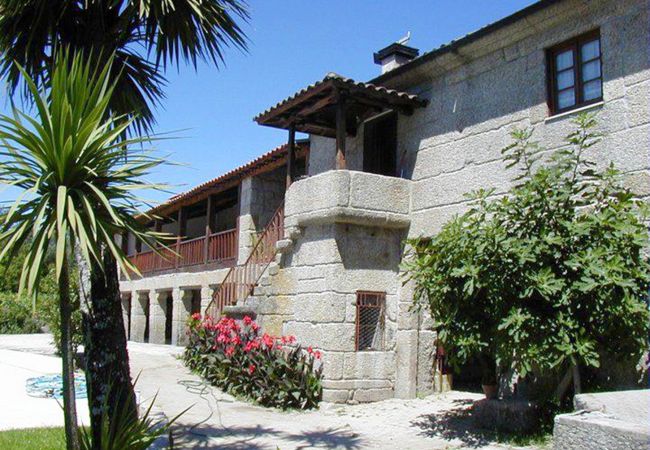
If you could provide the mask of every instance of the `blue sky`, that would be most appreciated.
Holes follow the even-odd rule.
[[[427,51],[512,13],[530,4],[532,0],[286,0],[278,1],[250,0],[251,22],[244,26],[250,41],[248,54],[233,50],[226,51],[226,65],[217,69],[209,65],[200,64],[196,72],[191,66],[168,70],[167,97],[157,111],[157,132],[183,131],[174,133],[184,138],[157,143],[161,154],[171,154],[171,159],[185,165],[159,168],[152,176],[152,180],[171,183],[175,192],[182,191],[242,164],[286,141],[286,131],[257,126],[251,119],[258,113],[332,71],[363,82],[379,74],[379,67],[373,63],[372,53],[411,32],[412,38],[409,45]],[[152,198],[163,201],[169,194],[157,193]],[[0,201],[8,199],[6,193],[0,193]]]

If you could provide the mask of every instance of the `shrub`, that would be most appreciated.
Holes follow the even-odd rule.
[[[27,296],[17,294],[13,292],[0,292],[0,334],[9,334],[40,333],[41,322],[33,315],[32,308],[32,299]]]
[[[636,361],[646,347],[649,328],[647,293],[650,286],[650,265],[644,250],[648,248],[647,206],[622,185],[619,173],[611,166],[601,170],[588,160],[588,151],[600,138],[593,130],[596,124],[593,115],[579,115],[576,120],[577,130],[569,135],[565,147],[551,154],[532,140],[532,130],[518,130],[513,133],[514,143],[503,151],[508,167],[519,167],[520,173],[510,194],[495,198],[492,191],[481,190],[472,194],[473,205],[466,213],[453,219],[430,241],[412,241],[413,252],[406,266],[408,276],[415,281],[416,298],[428,306],[439,330],[439,339],[448,351],[452,363],[459,364],[478,354],[492,363],[484,366],[515,370],[522,376],[562,371],[567,373],[566,380],[573,378],[575,393],[580,391],[580,372],[601,367],[601,361]]]
[[[241,323],[229,318],[223,318],[216,323],[208,315],[202,320],[200,315],[195,314],[188,321],[189,342],[184,353],[184,360],[186,365],[214,385],[233,395],[250,399],[264,406],[306,409],[316,407],[322,396],[320,352],[294,345],[295,338],[286,336],[275,338],[265,334],[261,334],[257,323],[246,316]]]

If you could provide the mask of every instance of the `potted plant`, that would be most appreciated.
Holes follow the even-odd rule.
[[[493,359],[486,355],[481,355],[479,359],[481,366],[481,384],[483,392],[485,395],[486,399],[496,399],[498,396],[498,386],[496,372],[496,365]]]

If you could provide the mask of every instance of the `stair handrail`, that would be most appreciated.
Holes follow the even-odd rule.
[[[250,286],[244,291],[245,295],[244,300],[251,294],[251,289],[253,289],[268,266],[273,260],[277,254],[277,249],[275,245],[284,235],[284,204],[278,207],[262,232],[258,236],[257,240],[246,260],[242,265],[236,265],[230,268],[223,280],[215,290],[213,294],[210,302],[206,308],[205,314],[215,318],[220,314],[225,304],[217,304],[218,298],[233,281],[232,278],[236,278],[234,281],[236,291],[238,288],[237,281],[238,270],[246,270],[252,263],[264,265],[263,269],[255,276],[251,283],[246,280],[241,280]],[[264,260],[255,259],[258,248],[263,244],[267,235],[276,228],[279,229],[277,239],[272,244],[274,248],[272,253]],[[235,293],[235,303],[243,299],[237,298],[237,290]]]

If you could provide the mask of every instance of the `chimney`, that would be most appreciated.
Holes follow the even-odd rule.
[[[415,48],[404,45],[403,41],[408,41],[407,37],[382,49],[374,53],[374,63],[381,65],[381,73],[383,74],[407,63],[416,58],[419,54],[419,50]]]

